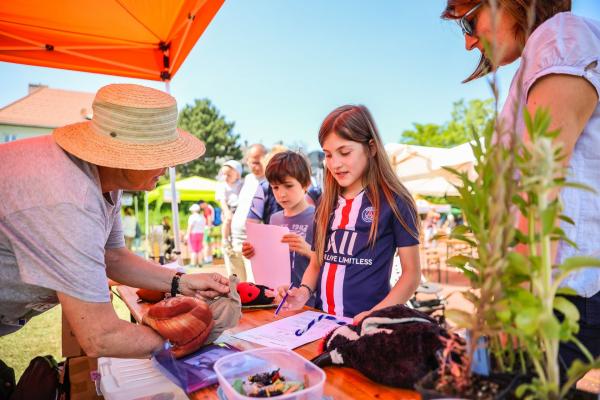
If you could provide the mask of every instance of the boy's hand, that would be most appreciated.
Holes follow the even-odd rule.
[[[303,256],[310,258],[311,252],[311,248],[309,244],[299,235],[294,233],[290,233],[283,236],[281,242],[289,244],[290,251],[293,251]]]
[[[280,303],[286,293],[289,293],[284,304],[282,306],[281,311],[300,310],[306,303],[309,299],[310,295],[308,291],[305,287],[295,288],[290,289],[287,285],[278,287],[274,303]]]
[[[249,242],[245,241],[242,244],[242,254],[245,258],[249,259],[253,257],[255,254],[255,252],[254,248]]]

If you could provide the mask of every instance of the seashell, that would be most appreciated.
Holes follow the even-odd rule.
[[[207,304],[196,298],[180,296],[166,299],[152,306],[144,317],[143,322],[152,328],[173,344],[172,352],[177,358],[188,354],[199,348],[206,340],[214,324],[212,313]]]

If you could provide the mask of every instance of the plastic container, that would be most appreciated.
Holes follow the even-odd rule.
[[[187,400],[188,398],[183,390],[165,377],[153,364],[151,360],[107,358],[98,358],[98,370],[101,376],[100,383],[100,388],[106,400],[127,400],[155,398],[165,398],[175,400]]]
[[[244,379],[249,375],[280,369],[280,374],[289,380],[308,382],[306,389],[289,394],[272,397],[281,400],[286,399],[301,400],[322,400],[326,374],[322,369],[290,350],[273,348],[263,348],[241,352],[226,356],[216,362],[214,368],[224,394],[228,400],[234,400],[257,399],[242,395],[232,387],[232,382],[239,378]]]

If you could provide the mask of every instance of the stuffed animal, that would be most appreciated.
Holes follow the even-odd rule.
[[[373,381],[396,387],[411,388],[416,382],[430,371],[437,368],[435,352],[443,347],[439,337],[448,333],[436,321],[427,315],[402,305],[397,305],[372,312],[358,325],[345,325],[335,329],[326,336],[321,345],[324,352],[311,361],[319,366],[337,365],[355,368]]]
[[[275,297],[270,295],[273,295],[273,290],[263,285],[257,285],[253,283],[247,282],[240,282],[237,287],[237,291],[240,297],[242,305],[246,306],[249,305],[262,305],[271,304]]]

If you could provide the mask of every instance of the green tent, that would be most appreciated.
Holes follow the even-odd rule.
[[[218,182],[215,180],[196,176],[183,179],[176,182],[177,197],[179,201],[196,201],[200,200],[211,201],[215,201],[215,194]],[[171,202],[172,197],[170,188],[170,184],[165,184],[160,186],[148,193],[148,202],[150,203],[159,199],[163,202]]]

